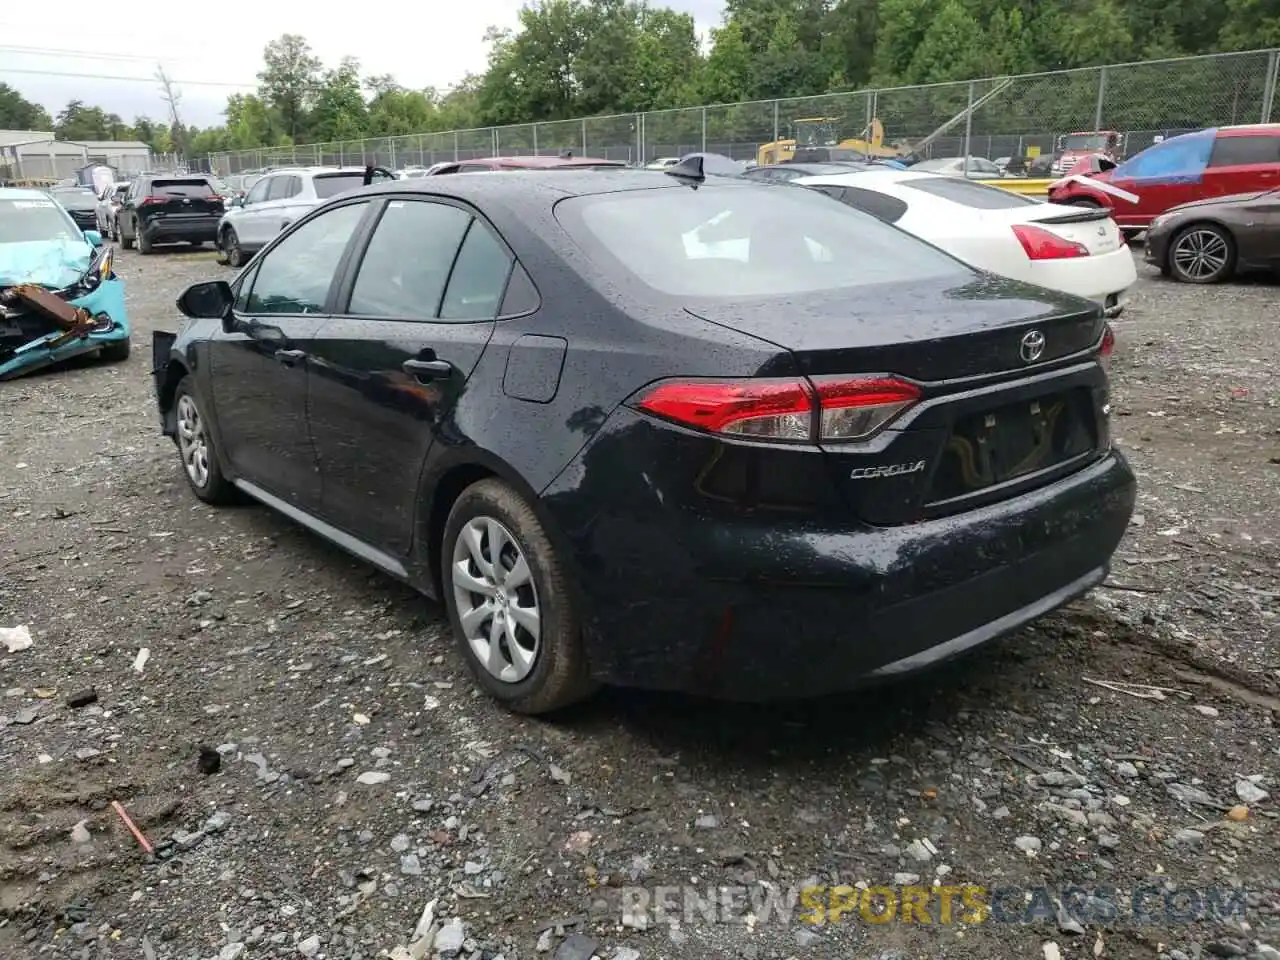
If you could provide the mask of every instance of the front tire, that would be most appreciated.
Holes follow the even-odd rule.
[[[1168,254],[1168,265],[1173,277],[1182,282],[1200,284],[1211,284],[1221,282],[1231,277],[1235,271],[1237,253],[1234,239],[1228,231],[1218,225],[1206,223],[1189,225],[1171,241]]]
[[[204,502],[217,505],[231,503],[237,499],[237,489],[226,479],[221,470],[214,441],[202,408],[195,394],[193,378],[188,375],[179,383],[174,395],[175,437],[182,461],[184,475],[194,494]]]
[[[122,362],[128,359],[130,355],[131,347],[130,340],[126,339],[121,341],[115,341],[104,345],[100,351],[100,358],[106,362],[115,363]]]
[[[529,502],[503,481],[488,478],[466,488],[455,503],[447,520],[441,546],[442,591],[455,639],[477,681],[494,698],[513,711],[528,715],[552,712],[588,697],[597,687],[588,675],[581,630],[563,565]]]

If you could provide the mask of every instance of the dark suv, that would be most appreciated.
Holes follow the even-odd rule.
[[[197,245],[216,240],[218,225],[224,211],[224,200],[219,194],[212,178],[202,175],[143,174],[134,181],[118,212],[120,242],[123,248],[131,249],[136,242],[139,253],[150,254],[157,243],[187,242]]]

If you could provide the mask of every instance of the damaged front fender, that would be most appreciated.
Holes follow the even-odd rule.
[[[56,292],[35,284],[20,284],[0,291],[0,380],[11,379],[82,355],[97,354],[122,358],[127,354],[130,332],[125,310],[124,283],[112,274],[98,282],[92,290],[75,297],[65,296],[69,291]]]

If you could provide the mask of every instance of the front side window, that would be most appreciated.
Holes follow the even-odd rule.
[[[258,203],[266,199],[268,191],[271,185],[277,178],[265,178],[257,182],[247,195],[245,200],[245,204]]]
[[[288,176],[280,176],[271,178],[269,188],[266,197],[267,201],[272,201],[286,199],[289,195],[290,183],[292,178]]]
[[[684,186],[567,198],[555,206],[556,216],[587,254],[607,268],[628,272],[661,294],[714,300],[794,296],[811,292],[852,290],[879,283],[948,278],[963,280],[972,274],[964,265],[921,241],[878,220],[810,190],[779,189],[746,181],[734,184],[705,184],[695,191]]]
[[[332,209],[306,222],[282,239],[263,256],[244,311],[251,314],[310,314],[323,312],[334,276],[348,244],[367,208],[367,203],[354,203]]]
[[[1181,136],[1153,145],[1119,166],[1115,172],[1115,178],[1135,180],[1199,178],[1208,164],[1215,142],[1215,129]]]
[[[472,218],[469,213],[447,204],[413,200],[393,200],[388,202],[365,251],[353,286],[348,312],[355,315],[416,320],[436,319],[450,271]]]

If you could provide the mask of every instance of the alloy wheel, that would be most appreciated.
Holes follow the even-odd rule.
[[[176,412],[178,443],[184,466],[190,480],[197,487],[203,489],[209,483],[209,447],[205,424],[194,399],[190,395],[184,394],[179,398]]]
[[[1175,267],[1180,274],[1193,281],[1204,281],[1214,278],[1224,271],[1231,254],[1226,240],[1216,230],[1206,229],[1191,229],[1177,239],[1172,255]]]
[[[466,641],[479,664],[494,678],[506,683],[519,683],[532,673],[540,650],[541,612],[537,590],[531,569],[520,545],[507,527],[492,517],[476,516],[463,526],[455,540],[452,556],[451,578],[459,621]]]

